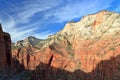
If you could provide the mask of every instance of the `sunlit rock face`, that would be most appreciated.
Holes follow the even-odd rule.
[[[0,25],[0,69],[2,69],[6,67],[6,66],[10,66],[11,64],[11,56],[12,58],[11,51],[11,39],[9,34],[5,32],[3,32],[1,24]]]
[[[20,63],[20,64],[24,65],[25,69],[32,70],[36,70],[36,67],[42,63],[46,64],[55,68],[58,68],[66,71],[73,72],[77,70],[80,70],[87,74],[91,73],[90,75],[90,76],[83,77],[84,75],[82,74],[81,80],[93,80],[98,77],[99,80],[104,80],[105,78],[109,80],[112,79],[117,76],[120,80],[120,71],[118,70],[120,58],[114,59],[116,57],[120,55],[120,14],[112,12],[104,11],[100,11],[100,12],[83,17],[80,21],[76,22],[68,22],[65,26],[63,30],[59,32],[54,35],[49,36],[48,39],[44,40],[38,40],[40,39],[32,40],[34,44],[34,45],[30,42],[27,40],[24,40],[20,42],[21,45],[17,45],[13,46],[12,53],[12,57],[17,59]],[[104,65],[106,63],[100,63],[103,61],[110,60],[113,59],[113,62]],[[72,80],[75,80],[77,76],[73,76],[72,78],[75,78]],[[23,45],[23,41],[28,44]],[[79,73],[74,74],[79,76]],[[113,76],[113,73],[117,73],[115,74]],[[96,71],[93,74],[92,72]],[[105,76],[102,75],[104,74]],[[68,79],[71,80],[73,79]]]

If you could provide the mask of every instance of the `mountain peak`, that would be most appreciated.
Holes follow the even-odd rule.
[[[23,40],[16,41],[18,42],[14,45],[17,46],[25,46],[32,45],[33,46],[37,44],[35,43],[39,43],[37,42],[41,41],[41,39],[37,39],[37,38],[33,36],[30,36],[28,37]]]
[[[28,36],[28,37],[24,39],[38,39],[36,37],[32,36]]]
[[[120,15],[119,13],[111,12],[104,10],[99,12],[98,12],[95,14],[88,15],[83,17],[82,19],[81,17],[81,20],[77,22],[68,22],[65,26],[63,30],[61,32],[62,34],[75,35],[83,39],[93,39],[97,37],[104,37],[109,34],[113,35],[118,29],[120,25],[119,23]]]
[[[97,13],[107,13],[111,12],[106,10],[102,10]]]
[[[86,23],[88,23],[88,25],[91,25],[91,27],[95,28],[98,25],[103,22],[103,19],[105,14],[111,14],[112,12],[110,12],[106,10],[103,10],[98,12],[94,14],[90,14],[90,15],[88,15],[81,18],[81,20],[77,22],[74,21],[71,21],[66,24],[63,30],[65,33],[66,31],[73,30],[73,28],[78,27],[76,29],[82,26],[81,25],[78,25],[76,26],[76,24],[82,23],[82,25],[87,25]],[[92,25],[91,25],[92,24]]]

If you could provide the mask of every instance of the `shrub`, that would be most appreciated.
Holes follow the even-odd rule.
[[[110,50],[115,50],[115,47],[110,47]]]

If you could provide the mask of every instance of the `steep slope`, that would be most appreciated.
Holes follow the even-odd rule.
[[[48,64],[48,66],[52,66],[56,68],[62,69],[68,71],[73,72],[78,69],[81,70],[86,73],[89,73],[95,70],[96,66],[98,67],[97,70],[98,70],[102,68],[102,65],[97,66],[97,64],[105,60],[109,60],[114,57],[118,57],[116,56],[120,55],[120,14],[112,12],[105,11],[101,11],[97,13],[83,17],[79,22],[68,22],[65,26],[63,30],[59,32],[54,35],[48,37],[48,39],[40,41],[37,42],[35,47],[28,44],[27,45],[23,45],[23,47],[19,47],[15,48],[11,51],[13,51],[12,57],[17,59],[20,63],[24,65],[25,68],[30,70],[34,70],[37,68],[35,67],[41,64],[41,63]],[[120,80],[120,73],[117,67],[119,67],[120,65],[114,66],[115,63],[119,63],[117,62],[120,60],[116,60],[114,61],[116,62],[111,64],[111,68],[106,70],[101,70],[105,72],[101,73],[105,75],[106,79],[111,80],[109,79],[113,79],[113,76],[118,76]],[[97,73],[93,74],[90,79],[88,78],[83,77],[80,79],[85,80],[93,80]],[[119,74],[115,75],[117,74],[113,75],[112,73],[106,73],[109,71],[114,72],[114,71]],[[99,76],[99,79],[103,80],[104,77]],[[106,66],[109,66],[109,64],[106,64]],[[108,67],[104,68],[105,69]],[[73,79],[68,79],[71,80]]]
[[[8,78],[11,77],[11,73],[10,73],[12,65],[12,59],[11,46],[11,39],[9,34],[5,32],[3,32],[1,24],[0,25],[0,80],[4,80]],[[4,77],[5,79],[3,79]]]

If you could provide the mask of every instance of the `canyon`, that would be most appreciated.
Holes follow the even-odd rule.
[[[11,40],[9,34],[3,32],[1,26],[0,29],[0,45],[1,43],[0,49],[2,50],[0,53],[0,61],[1,63],[0,68],[1,70],[3,66],[9,65],[13,72],[13,75],[8,79],[13,80],[119,80],[120,78],[120,14],[118,13],[106,11],[105,10],[97,13],[88,15],[83,17],[80,21],[76,22],[72,21],[67,23],[64,28],[60,31],[53,35],[49,35],[47,39],[38,39],[32,36],[30,36],[23,40],[18,41],[12,45]]]

